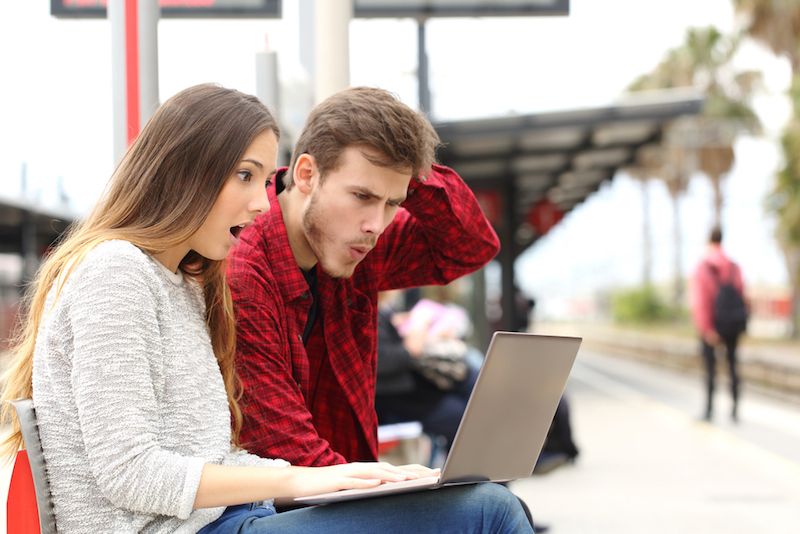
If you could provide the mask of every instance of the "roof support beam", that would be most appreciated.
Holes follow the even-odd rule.
[[[514,262],[517,256],[516,251],[516,232],[519,222],[514,206],[516,202],[516,186],[514,180],[509,179],[505,182],[503,190],[503,223],[501,234],[501,250],[499,256],[501,266],[502,280],[501,284],[502,290],[501,302],[502,306],[502,322],[504,330],[512,330],[517,321],[515,303]]]

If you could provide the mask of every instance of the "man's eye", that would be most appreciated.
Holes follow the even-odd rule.
[[[357,192],[353,194],[355,195],[355,197],[363,201],[367,200],[371,197],[370,196],[363,193],[359,193]]]
[[[237,176],[239,177],[241,181],[246,182],[250,182],[250,181],[252,177],[252,173],[249,171],[245,170],[241,170],[237,172]]]
[[[265,181],[265,189],[268,189],[272,184],[272,179],[270,178]]]

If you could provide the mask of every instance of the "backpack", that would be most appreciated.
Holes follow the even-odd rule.
[[[749,312],[743,296],[731,280],[722,280],[718,269],[709,262],[708,267],[717,283],[718,290],[714,299],[712,311],[714,328],[722,339],[733,339],[743,333],[746,329]]]

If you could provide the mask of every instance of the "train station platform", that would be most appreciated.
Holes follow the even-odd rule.
[[[535,520],[550,527],[549,534],[675,534],[788,534],[797,532],[800,521],[800,415],[796,405],[746,389],[741,402],[739,424],[730,421],[728,391],[717,391],[717,412],[712,424],[698,419],[704,394],[699,378],[673,368],[656,366],[629,358],[623,358],[582,346],[566,390],[571,410],[573,434],[580,453],[575,463],[565,465],[545,475],[514,482],[510,488],[530,506]]]
[[[544,323],[536,325],[535,331],[539,333],[574,335],[583,337],[585,348],[680,370],[690,374],[701,372],[700,344],[693,331],[679,328],[655,327],[628,327],[598,322],[594,323]],[[739,353],[740,373],[746,386],[768,395],[793,401],[800,402],[800,341],[756,338],[744,336],[740,343]],[[718,365],[718,373],[726,374],[725,364]]]

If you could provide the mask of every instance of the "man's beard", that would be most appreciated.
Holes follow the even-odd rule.
[[[332,266],[327,263],[325,256],[325,249],[324,244],[327,240],[332,247],[331,253],[336,253],[334,240],[328,240],[322,225],[322,218],[319,213],[318,198],[318,192],[315,190],[312,194],[308,205],[303,214],[302,221],[302,225],[306,239],[312,251],[317,259],[318,264],[325,273],[333,278],[349,278],[353,273],[356,264],[348,271],[342,272],[342,270],[336,271],[332,270]]]
[[[338,250],[337,241],[328,237],[324,229],[322,217],[319,212],[318,193],[316,190],[311,196],[309,203],[302,216],[302,225],[306,239],[322,270],[328,275],[334,278],[350,278],[359,262],[355,261],[349,262],[345,261],[336,271],[325,258],[325,244],[329,244],[329,252],[334,259]],[[371,249],[375,246],[375,239],[365,238],[356,242],[349,243],[355,246],[362,246]]]

